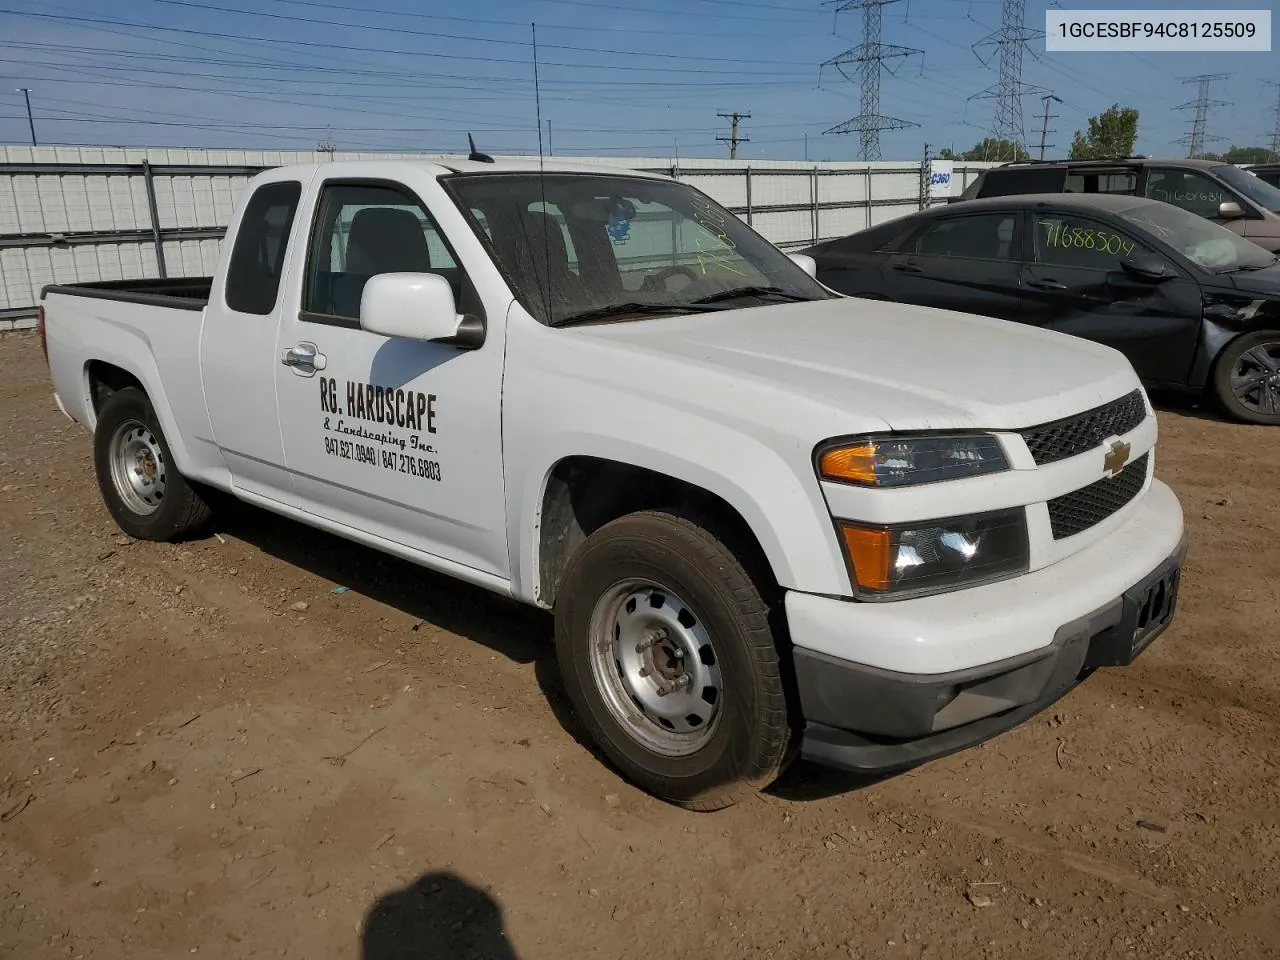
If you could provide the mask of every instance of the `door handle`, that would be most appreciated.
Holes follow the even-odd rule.
[[[316,371],[325,369],[327,365],[327,359],[324,354],[320,353],[316,345],[310,342],[301,342],[283,351],[281,358],[282,364],[293,368],[295,373],[301,376],[312,376]]]
[[[924,271],[919,266],[912,262],[909,261],[904,263],[897,263],[893,265],[893,269],[901,272],[914,273],[921,273]]]
[[[1067,290],[1067,285],[1052,279],[1039,279],[1033,278],[1026,281],[1027,285],[1040,289],[1047,290]]]

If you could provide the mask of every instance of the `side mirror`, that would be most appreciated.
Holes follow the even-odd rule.
[[[1232,201],[1227,201],[1219,204],[1217,217],[1224,220],[1229,220],[1238,219],[1244,216],[1244,212],[1239,203]]]
[[[484,340],[483,324],[475,318],[458,314],[452,288],[445,278],[436,274],[402,273],[376,274],[366,282],[362,292],[359,317],[361,329],[383,336],[415,340],[442,342],[469,348],[478,347]]]
[[[787,256],[802,269],[812,278],[816,279],[817,273],[817,264],[815,259],[805,254],[792,253]]]
[[[1173,273],[1168,264],[1161,258],[1150,253],[1142,252],[1121,261],[1122,269],[1131,276],[1144,281],[1158,282],[1171,278]]]

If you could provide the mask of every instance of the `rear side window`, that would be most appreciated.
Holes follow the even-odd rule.
[[[1057,193],[1063,191],[1066,169],[1059,167],[1031,167],[1011,170],[990,170],[982,177],[981,186],[977,194],[979,198],[1037,193]]]
[[[918,255],[964,259],[994,259],[1003,260],[1016,259],[1018,254],[1015,242],[1017,213],[1005,213],[943,218],[927,226],[907,245],[906,252]]]
[[[266,184],[258,188],[249,200],[237,231],[226,277],[225,298],[228,308],[238,312],[266,316],[274,310],[284,267],[288,239],[301,194],[301,183],[296,181],[283,181]]]
[[[1070,193],[1132,195],[1136,194],[1137,174],[1133,169],[1119,170],[1086,170],[1069,171],[1065,181],[1064,192]]]

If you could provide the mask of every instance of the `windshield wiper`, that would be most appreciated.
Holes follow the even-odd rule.
[[[675,303],[666,304],[653,302],[627,302],[613,304],[574,313],[552,320],[549,325],[556,327],[624,316],[629,314],[650,315],[674,314],[683,311],[701,312],[720,308],[697,304]]]
[[[777,286],[761,286],[757,285],[734,288],[692,301],[695,304],[707,304],[740,297],[770,295],[780,296],[795,301],[808,301],[814,298],[803,295],[790,293]]]

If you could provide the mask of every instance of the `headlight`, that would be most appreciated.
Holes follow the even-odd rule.
[[[915,485],[974,476],[1007,470],[1009,465],[999,441],[994,436],[986,434],[867,439],[830,445],[818,451],[817,468],[821,479],[859,485],[881,487]]]
[[[888,526],[866,526],[837,520],[852,570],[852,582],[860,599],[898,599],[978,585],[1026,572],[1029,556],[1025,509],[1018,508],[979,515]]]

